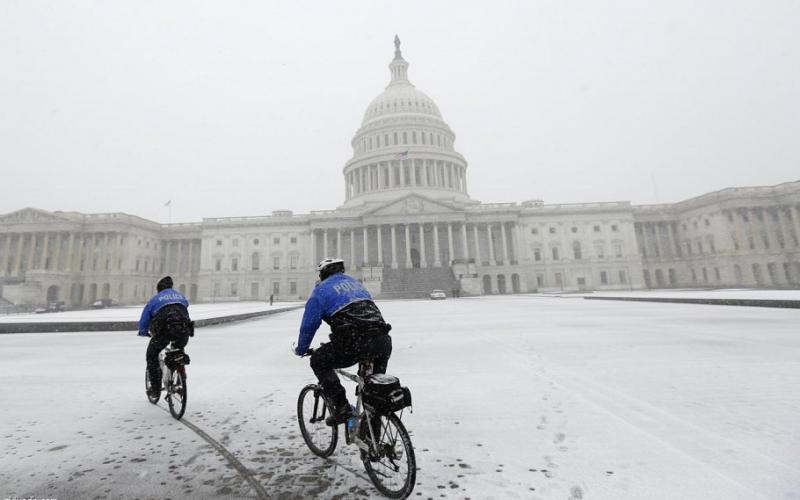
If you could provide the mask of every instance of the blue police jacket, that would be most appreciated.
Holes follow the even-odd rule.
[[[138,336],[147,336],[150,323],[157,312],[164,307],[171,304],[181,304],[188,308],[189,303],[185,296],[179,292],[171,288],[167,288],[153,296],[148,302],[142,312],[139,322],[139,327]]]
[[[327,319],[346,306],[355,302],[373,299],[370,294],[362,284],[352,277],[343,273],[338,273],[330,276],[316,286],[306,304],[300,330],[296,354],[303,354],[307,351],[322,320]]]

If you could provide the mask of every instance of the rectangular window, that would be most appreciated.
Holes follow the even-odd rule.
[[[623,256],[622,249],[622,244],[618,242],[614,244],[614,249],[615,257],[619,258]]]
[[[552,256],[554,261],[555,261],[559,260],[559,254],[558,249],[557,247],[553,247],[552,250]]]
[[[600,278],[601,284],[606,285],[608,284],[608,280],[607,273],[606,271],[601,271],[600,274]]]
[[[291,237],[290,239],[290,243],[292,244],[296,244],[297,242],[297,237]]]
[[[534,251],[534,260],[536,261],[540,261],[541,259],[541,252],[539,248],[535,248]]]
[[[233,271],[237,271],[238,269],[238,258],[232,258],[231,261],[231,270]]]
[[[618,232],[618,225],[614,224],[611,227],[612,232]]]
[[[297,294],[297,284],[296,280],[290,280],[289,283],[289,292],[292,296]]]
[[[237,296],[238,290],[238,283],[236,282],[231,282],[230,285],[230,295],[234,297]]]
[[[625,284],[626,282],[626,274],[624,270],[620,270],[618,273],[619,277],[619,281],[621,284]]]
[[[555,234],[556,232],[556,228],[551,226],[549,229],[549,233],[551,234]]]
[[[213,296],[215,297],[220,295],[221,291],[221,283],[217,281],[213,283]]]
[[[232,242],[232,246],[234,247],[238,247],[239,245],[239,240],[237,239],[233,239]]]
[[[600,232],[600,226],[598,225],[594,225],[593,229],[595,233],[596,232]]]
[[[221,259],[216,259],[215,262],[215,271],[221,271],[221,263],[222,263]]]
[[[714,268],[716,282],[717,281],[721,281],[721,277],[719,268],[717,267]]]
[[[275,245],[279,245],[280,243],[280,237],[274,237],[273,240],[273,244]]]
[[[275,295],[279,295],[280,293],[280,282],[276,280],[272,282],[272,293]]]
[[[216,246],[222,246],[222,240],[218,240],[220,239],[216,240]]]
[[[544,278],[542,274],[537,274],[536,277],[537,285],[538,287],[542,287],[544,284]]]
[[[280,268],[280,256],[274,256],[273,259],[273,270],[279,270]]]
[[[290,269],[295,270],[293,269],[297,269],[298,260],[298,256],[296,255],[291,255],[290,258]]]
[[[538,234],[538,228],[534,227],[535,228],[531,228],[531,234],[536,235]]]

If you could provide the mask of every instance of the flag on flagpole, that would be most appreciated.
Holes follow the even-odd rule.
[[[408,158],[409,152],[408,150],[402,152],[394,154],[395,159],[404,159]]]
[[[166,207],[172,206],[171,205],[171,200],[169,200],[163,205]]]

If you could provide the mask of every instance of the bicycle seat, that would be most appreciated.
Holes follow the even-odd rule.
[[[362,378],[365,378],[373,373],[373,360],[369,358],[363,359],[359,361],[358,375]]]

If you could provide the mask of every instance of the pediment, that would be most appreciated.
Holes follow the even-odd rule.
[[[70,219],[56,215],[50,212],[44,210],[33,208],[26,208],[0,216],[0,223],[7,224],[43,223],[49,223],[53,222],[58,223],[68,222]]]
[[[411,194],[404,197],[374,208],[363,215],[376,216],[409,215],[452,213],[459,211],[457,208],[446,203],[415,194]]]

